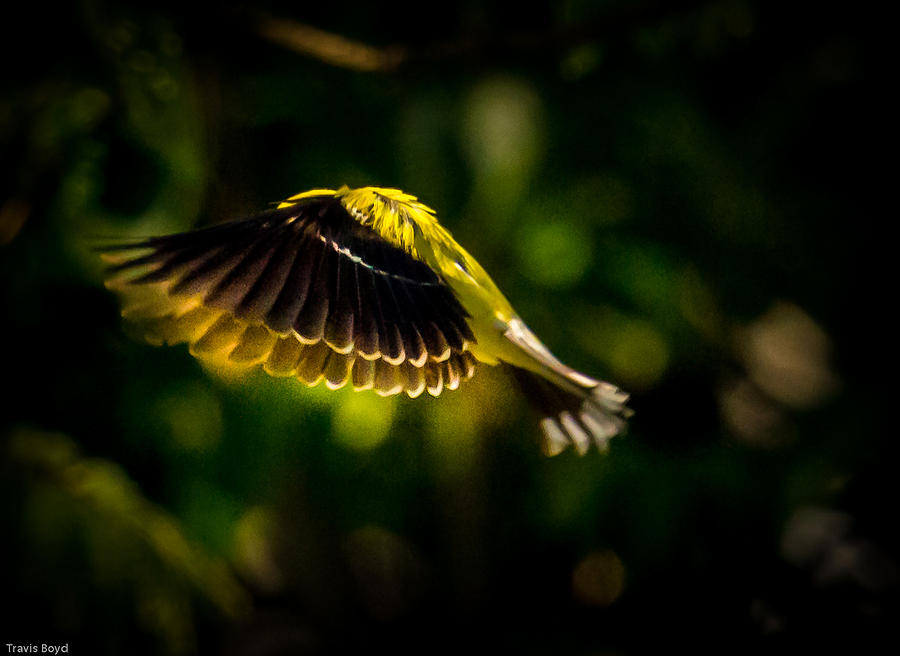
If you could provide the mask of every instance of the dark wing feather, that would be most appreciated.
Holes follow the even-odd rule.
[[[268,292],[275,299],[263,321],[268,327],[280,334],[286,334],[291,331],[300,312],[304,306],[320,261],[324,254],[325,246],[320,240],[300,238],[295,246],[292,265],[282,286],[273,288]]]
[[[318,248],[319,252],[317,266],[309,275],[308,288],[303,304],[293,321],[292,328],[301,339],[310,343],[315,343],[321,341],[324,335],[325,322],[328,316],[331,295],[330,288],[334,283],[334,271],[337,265],[338,254],[327,244],[323,242]],[[303,260],[303,255],[298,260]]]
[[[397,364],[405,360],[405,353],[400,329],[400,325],[404,320],[403,310],[397,306],[391,286],[393,281],[388,275],[374,274],[375,292],[382,320],[380,330],[379,338],[381,345],[382,357],[391,364]]]
[[[371,360],[379,358],[381,351],[381,341],[379,335],[386,332],[375,284],[375,274],[369,266],[358,263],[356,267],[359,313],[360,319],[356,326],[355,335],[355,346],[357,351],[363,358]]]
[[[300,251],[302,237],[298,235],[292,235],[280,241],[275,251],[268,260],[265,268],[251,285],[241,300],[235,307],[234,312],[236,317],[252,323],[262,323],[272,310],[279,296],[279,292],[285,285]]]
[[[273,375],[296,375],[311,385],[324,378],[331,387],[351,382],[358,387],[372,387],[385,394],[404,389],[413,396],[426,389],[432,394],[472,375],[456,365],[474,339],[467,321],[468,315],[447,284],[429,267],[359,223],[333,197],[323,196],[293,206],[271,210],[247,219],[190,232],[155,238],[103,249],[120,257],[109,271],[118,278],[110,285],[124,292],[140,286],[160,285],[169,299],[185,299],[182,306],[164,305],[152,318],[170,333],[154,341],[171,341],[180,336],[199,354],[229,352],[233,362],[261,363]],[[214,310],[222,315],[206,312],[202,329],[190,322],[194,308]],[[186,324],[173,331],[164,321]]]
[[[337,352],[346,354],[352,351],[354,346],[354,335],[355,313],[358,302],[358,292],[356,286],[356,264],[350,257],[338,256],[333,272],[334,281],[331,287],[331,309],[326,320],[324,337],[329,346]]]
[[[278,247],[279,235],[277,230],[255,241],[246,251],[240,261],[223,276],[216,285],[209,290],[205,298],[205,303],[210,306],[228,310],[237,315],[237,309],[254,286],[270,263],[273,255]]]

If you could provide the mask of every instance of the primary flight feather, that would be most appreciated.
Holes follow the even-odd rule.
[[[439,225],[434,211],[410,195],[396,189],[374,187],[344,188],[317,189],[298,194],[255,216],[186,233],[151,238],[105,248],[111,276],[106,284],[123,298],[123,316],[145,340],[155,344],[187,343],[195,357],[261,368],[273,376],[294,376],[312,386],[322,381],[333,390],[349,383],[357,390],[372,389],[383,396],[404,392],[414,398],[426,391],[435,396],[471,378],[478,364],[497,365],[508,371],[540,414],[544,451],[552,456],[571,444],[582,454],[593,444],[602,449],[625,426],[627,395],[614,385],[588,377],[562,364],[533,334],[481,266]]]

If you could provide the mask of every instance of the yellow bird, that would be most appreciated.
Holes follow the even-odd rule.
[[[630,411],[625,405],[628,396],[614,385],[583,375],[558,361],[526,325],[483,268],[439,224],[434,211],[413,196],[389,187],[338,188],[302,192],[253,217],[189,232],[158,237],[103,248],[111,276],[106,284],[123,298],[123,316],[144,339],[155,344],[187,343],[194,357],[246,367],[261,366],[271,376],[293,376],[312,386],[322,382],[334,390],[349,383],[357,390],[372,389],[383,396],[404,392],[414,398],[426,391],[435,396],[470,379],[479,363],[500,366],[509,372],[540,414],[544,453],[554,455],[571,444],[582,454],[593,444],[604,450],[609,439],[622,431]]]

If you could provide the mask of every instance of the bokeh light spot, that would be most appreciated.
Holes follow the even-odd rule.
[[[573,571],[572,578],[572,590],[574,597],[583,603],[594,606],[608,607],[620,597],[625,588],[626,572],[625,567],[618,555],[613,550],[602,550],[590,554],[580,561]]]
[[[264,590],[271,593],[280,589],[283,583],[283,577],[274,557],[272,539],[275,522],[272,512],[265,507],[250,507],[237,522],[234,533],[234,556],[237,566],[243,574]]]
[[[370,392],[353,392],[347,394],[342,402],[335,410],[333,417],[333,430],[336,441],[351,450],[363,451],[371,450],[382,444],[389,435],[396,411],[396,397],[382,397]]]
[[[524,81],[510,77],[492,77],[482,81],[473,88],[466,101],[461,135],[464,153],[475,176],[475,193],[479,204],[493,215],[493,225],[501,227],[506,224],[499,219],[512,219],[511,209],[516,207],[534,173],[543,151],[543,110],[541,101],[532,86]]]
[[[597,44],[591,43],[581,45],[574,48],[563,58],[560,64],[560,73],[563,78],[570,81],[574,81],[582,78],[597,69],[601,63],[602,59],[602,52],[600,48]]]
[[[173,443],[183,450],[190,451],[208,451],[219,443],[223,430],[223,418],[221,402],[208,386],[197,382],[188,382],[174,387],[156,401],[156,412],[165,425]]]
[[[837,375],[833,372],[830,360],[831,344],[829,336],[805,311],[791,303],[783,301],[774,304],[771,309],[745,329],[738,333],[738,348],[745,362],[751,379],[772,397],[788,405],[800,408],[813,407],[836,392],[840,384]]]
[[[466,149],[470,162],[477,171],[487,173],[502,170],[509,171],[530,169],[536,159],[540,145],[539,128],[541,109],[540,101],[531,86],[520,80],[504,77],[485,79],[473,89],[467,101],[464,129]]]
[[[584,274],[590,263],[593,247],[590,234],[581,227],[571,223],[547,218],[546,222],[534,223],[525,227],[522,235],[517,243],[520,262],[524,272],[534,281],[551,288],[564,288],[576,283]]]
[[[614,334],[610,354],[610,364],[619,379],[631,389],[638,390],[650,388],[658,382],[667,370],[670,357],[670,350],[667,340],[651,323],[641,320],[630,320],[623,323]]]

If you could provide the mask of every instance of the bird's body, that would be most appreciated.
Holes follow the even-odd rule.
[[[509,371],[541,413],[545,452],[555,453],[572,444],[582,453],[593,443],[601,447],[624,426],[626,395],[614,386],[580,374],[559,362],[528,328],[480,264],[438,222],[434,212],[415,198],[396,189],[373,187],[317,189],[292,196],[273,209],[250,218],[182,234],[152,238],[107,249],[114,276],[107,284],[124,296],[123,314],[150,343],[188,343],[194,356],[245,366],[261,365],[269,374],[295,376],[312,385],[323,381],[332,389],[351,383],[355,389],[372,389],[383,395],[405,392],[414,398],[426,390],[435,396],[471,377],[478,364],[501,365]]]
[[[336,198],[360,224],[369,228],[387,242],[438,272],[472,318],[468,325],[476,332],[476,339],[468,346],[478,360],[495,365],[505,345],[504,341],[494,339],[493,330],[484,331],[478,329],[496,323],[505,324],[515,316],[514,309],[479,263],[454,240],[448,231],[439,224],[433,211],[414,197],[396,189],[369,187],[351,190],[345,187],[339,190],[315,190],[294,196],[280,204],[281,209],[308,198],[326,194]]]

